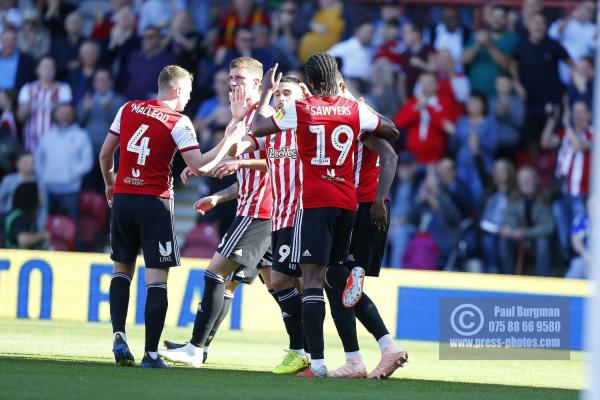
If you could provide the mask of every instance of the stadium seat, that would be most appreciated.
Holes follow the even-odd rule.
[[[186,236],[185,243],[180,254],[185,257],[204,258],[211,258],[220,241],[220,239],[216,225],[207,223],[205,224],[199,224]]]
[[[98,192],[83,190],[80,194],[80,210],[79,235],[81,244],[85,246],[93,246],[97,241],[98,234],[104,232],[106,224],[106,201],[104,196]]]
[[[52,215],[48,217],[46,228],[50,234],[51,238],[50,242],[53,248],[59,251],[71,251],[75,250],[76,240],[76,223],[69,217],[61,215]]]

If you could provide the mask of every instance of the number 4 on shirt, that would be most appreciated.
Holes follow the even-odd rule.
[[[132,152],[138,154],[137,165],[145,165],[146,157],[150,154],[149,143],[150,137],[142,137],[146,131],[150,126],[143,124],[139,126],[139,127],[131,137],[127,144],[127,151]],[[137,144],[139,140],[139,145]]]

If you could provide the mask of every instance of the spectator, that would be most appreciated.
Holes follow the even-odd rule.
[[[52,36],[57,36],[64,35],[66,26],[65,26],[67,16],[76,10],[77,6],[68,1],[58,0],[47,0],[42,2],[41,3],[40,11],[43,17],[43,22]]]
[[[280,71],[287,71],[288,66],[284,64],[286,59],[280,60],[280,55],[276,48],[270,43],[270,29],[268,25],[260,24],[254,24],[251,29],[254,43],[253,44],[253,53],[255,54],[255,58],[259,60],[263,65],[264,69],[266,70],[274,66],[276,62],[284,62],[279,64]]]
[[[181,11],[185,8],[184,0],[145,0],[138,9],[139,13],[138,29],[137,30],[139,36],[142,36],[148,27],[156,27],[162,30],[168,28],[173,20],[177,12]]]
[[[16,92],[12,91],[8,91],[2,90],[0,93],[0,129],[4,130],[10,134],[11,138],[17,138],[17,125],[15,115],[14,113]]]
[[[218,47],[233,48],[236,42],[235,37],[239,27],[244,27],[249,28],[254,24],[263,24],[270,25],[270,21],[268,15],[262,10],[256,6],[254,0],[234,0],[232,4],[231,10],[224,14],[219,23],[219,34],[217,42]]]
[[[79,214],[79,194],[83,177],[90,171],[94,162],[91,143],[87,132],[74,122],[74,110],[71,104],[59,104],[54,114],[55,123],[52,127],[41,139],[35,155],[36,161],[36,172],[41,186],[48,197],[48,214],[59,214],[68,215],[77,225]]]
[[[521,38],[526,38],[529,36],[528,27],[533,17],[543,12],[543,6],[541,0],[523,0],[522,5],[521,11],[517,14],[518,13],[512,13],[509,16],[509,22],[511,26],[511,30],[517,34]]]
[[[415,95],[414,88],[418,80],[420,74],[425,71],[428,71],[432,60],[433,52],[431,47],[423,43],[421,28],[412,23],[405,23],[402,28],[402,36],[405,48],[404,52],[400,56],[400,65],[404,79],[404,89],[403,98],[407,99]]]
[[[22,152],[18,157],[16,164],[17,171],[9,174],[5,176],[0,183],[0,214],[2,214],[10,212],[12,206],[14,193],[18,186],[22,183],[35,181],[34,172],[34,160],[33,155],[29,152]]]
[[[137,99],[152,98],[156,90],[156,78],[163,67],[176,62],[175,58],[171,52],[163,48],[161,44],[162,39],[159,28],[153,27],[149,27],[145,29],[142,39],[142,45],[141,49],[132,53],[128,59],[124,77],[125,87],[123,92],[128,99]]]
[[[558,149],[556,170],[555,175],[562,183],[562,196],[553,204],[553,211],[557,224],[557,230],[564,259],[570,258],[570,228],[574,219],[585,213],[585,203],[589,190],[589,180],[591,164],[591,149],[593,133],[590,126],[591,118],[591,113],[585,102],[579,101],[572,106],[572,112],[567,108],[563,114],[563,130],[557,133],[556,127],[558,120],[558,109],[555,110],[548,120],[542,136],[541,147],[545,149]],[[572,122],[570,118],[571,112],[573,117]]]
[[[6,233],[6,242],[2,247],[18,249],[40,249],[51,238],[47,231],[38,231],[36,228],[36,216],[39,209],[39,194],[38,187],[33,181],[19,184],[15,191],[12,203],[12,209],[6,217],[3,228]]]
[[[59,79],[67,79],[69,72],[74,70],[80,67],[80,62],[79,58],[81,45],[84,41],[83,32],[84,22],[83,18],[79,12],[73,11],[65,18],[65,25],[66,35],[56,36],[52,37],[51,53],[57,64],[57,75]]]
[[[577,255],[571,260],[569,268],[565,275],[565,278],[574,279],[586,279],[590,277],[591,255],[589,248],[589,242],[591,234],[589,214],[587,212],[574,219],[571,229],[571,245]],[[590,208],[588,200],[588,209]]]
[[[369,104],[372,104],[375,109],[380,113],[391,119],[399,108],[401,104],[401,100],[396,89],[395,80],[394,68],[390,62],[385,59],[381,58],[374,62],[371,71],[368,82],[370,90],[367,96]]]
[[[452,136],[450,146],[456,155],[458,177],[469,185],[469,192],[472,198],[473,204],[478,206],[482,202],[484,194],[484,184],[479,178],[476,162],[475,154],[479,155],[488,171],[492,169],[494,154],[497,144],[497,126],[493,117],[488,116],[487,109],[487,100],[484,94],[480,92],[472,92],[466,104],[467,114],[457,121],[455,132]]]
[[[357,26],[352,37],[331,47],[327,52],[341,61],[341,71],[345,79],[355,81],[355,84],[361,88],[365,88],[365,83],[371,72],[370,69],[374,53],[371,44],[373,36],[373,27],[371,22],[363,22]]]
[[[235,47],[226,51],[224,58],[221,60],[215,57],[215,62],[223,68],[227,68],[231,61],[234,59],[242,56],[255,58],[261,62],[265,68],[270,68],[275,64],[275,60],[273,59],[273,55],[268,48],[257,48],[255,37],[252,31],[245,27],[239,27],[236,33]]]
[[[56,68],[54,59],[50,57],[44,57],[38,61],[36,72],[38,79],[23,86],[19,92],[18,99],[18,108],[17,115],[19,120],[24,124],[23,131],[24,147],[30,151],[35,152],[40,138],[50,127],[53,108],[60,103],[70,102],[72,99],[72,93],[69,85],[61,82],[55,81]]]
[[[389,234],[390,246],[389,259],[386,265],[388,265],[393,268],[402,268],[401,262],[406,246],[416,231],[416,227],[409,222],[408,217],[409,211],[415,206],[418,190],[423,177],[419,172],[419,168],[414,156],[410,153],[406,151],[400,153],[398,157],[397,177],[396,183],[392,191],[392,202],[390,214],[390,223]]]
[[[505,157],[513,157],[517,149],[520,137],[519,133],[523,122],[525,111],[524,101],[515,93],[511,76],[505,73],[501,73],[495,78],[496,95],[490,99],[490,114],[496,120],[498,141],[496,154]]]
[[[405,9],[403,5],[391,0],[386,0],[379,10],[380,14],[380,18],[374,22],[374,32],[373,45],[376,47],[380,47],[392,39],[401,45],[402,38],[399,29],[410,20],[405,16]],[[393,20],[395,36],[391,36],[389,23]]]
[[[523,38],[519,41],[515,50],[515,61],[512,68],[513,76],[518,78],[526,93],[526,115],[523,130],[525,144],[535,143],[539,141],[540,134],[544,126],[546,109],[547,105],[557,105],[561,103],[564,88],[559,77],[558,66],[560,61],[565,61],[571,65],[572,63],[565,49],[556,41],[547,37],[546,32],[546,19],[540,14],[531,17],[528,27],[529,34],[528,38]]]
[[[567,18],[555,21],[550,27],[548,33],[551,38],[559,42],[565,49],[568,53],[570,58],[575,62],[592,55],[596,45],[598,32],[594,22],[596,2],[591,0],[580,1]],[[563,83],[567,85],[570,80],[570,73],[569,68],[565,65],[561,63],[560,70],[560,75]]]
[[[175,15],[171,24],[170,31],[168,37],[170,50],[175,56],[177,60],[177,64],[189,71],[194,71],[197,67],[200,59],[206,53],[202,44],[202,35],[195,31],[191,13],[187,11],[178,11]]]
[[[0,37],[1,44],[0,57],[0,90],[16,90],[21,87],[27,82],[35,79],[35,62],[30,56],[19,51],[17,45],[17,39],[18,35],[16,30],[11,27],[5,27]]]
[[[9,173],[14,171],[15,164],[17,157],[21,151],[21,145],[17,135],[17,130],[15,117],[13,112],[14,106],[14,92],[0,91],[0,109],[2,113],[0,116],[0,179]]]
[[[377,47],[377,51],[374,57],[375,61],[382,59],[386,60],[396,67],[397,70],[400,70],[401,55],[404,50],[404,46],[401,40],[401,30],[399,21],[396,19],[391,19],[384,22],[379,31],[380,39],[380,43]]]
[[[126,102],[125,98],[114,92],[113,88],[114,84],[112,75],[108,69],[97,69],[93,77],[93,83],[92,90],[85,94],[82,101],[77,104],[77,118],[83,129],[89,134],[93,151],[93,159],[97,160],[103,143],[111,123],[119,108]],[[104,192],[104,183],[100,172],[99,163],[95,162],[93,168],[88,178],[84,180],[84,187],[101,192]]]
[[[423,73],[419,79],[421,89],[418,95],[407,100],[397,113],[394,120],[398,128],[407,130],[406,143],[407,150],[414,154],[418,163],[423,164],[439,161],[446,154],[446,134],[451,131],[449,124],[447,107],[441,103],[437,95],[438,85],[435,76],[431,73]]]
[[[0,33],[9,26],[17,30],[21,28],[23,24],[23,18],[22,11],[17,5],[17,0],[6,0],[1,2],[0,3]]]
[[[448,50],[441,50],[436,53],[434,57],[434,65],[438,80],[439,86],[438,93],[440,98],[444,98],[449,108],[449,116],[452,121],[456,121],[465,111],[465,104],[471,90],[469,79],[463,73],[456,70],[454,61]]]
[[[92,27],[90,34],[90,38],[97,41],[104,42],[109,40],[111,32],[115,22],[116,16],[120,9],[127,6],[130,2],[130,0],[111,0],[106,7],[100,6],[96,6],[94,10],[94,24]]]
[[[479,204],[472,204],[474,203],[471,196],[469,185],[458,176],[456,167],[456,163],[451,157],[446,157],[439,161],[435,166],[441,189],[445,191],[449,195],[453,202],[459,209],[463,217],[468,217],[473,216],[473,210],[475,210]]]
[[[132,53],[139,49],[140,43],[135,31],[136,21],[136,16],[134,10],[128,6],[124,6],[117,11],[115,15],[115,23],[110,32],[106,64],[112,64],[117,78],[117,88],[122,91],[126,83],[126,77],[127,63]]]
[[[498,73],[509,68],[511,58],[518,40],[518,36],[514,33],[507,30],[507,12],[505,8],[500,6],[494,6],[492,9],[488,26],[484,30],[478,31],[470,41],[462,55],[462,62],[468,67],[470,80],[472,89],[483,92],[488,97],[495,95],[495,79]]]
[[[343,12],[343,5],[341,1],[337,0],[319,0],[319,8],[312,18],[309,27],[309,31],[302,36],[299,46],[298,54],[301,64],[305,64],[313,53],[326,51],[341,40],[342,34],[345,28],[345,21],[342,16]]]
[[[29,55],[36,60],[38,60],[49,52],[50,48],[50,36],[47,30],[42,26],[40,13],[36,8],[26,9],[24,13],[24,25],[18,36],[18,45],[21,52]]]
[[[478,170],[480,174],[480,180],[485,183],[489,195],[485,201],[479,225],[481,232],[481,247],[484,264],[484,272],[491,273],[498,273],[501,269],[503,254],[500,253],[500,230],[504,223],[506,211],[508,207],[510,197],[513,193],[516,187],[516,182],[515,171],[512,163],[505,159],[497,159],[494,164],[491,176],[491,182],[489,182],[488,174],[481,162],[478,162]]]
[[[527,166],[519,169],[517,178],[519,193],[510,200],[505,216],[504,222],[499,231],[500,239],[499,243],[501,259],[501,273],[508,274],[514,274],[518,247],[520,246],[534,250],[535,254],[535,274],[539,276],[549,276],[551,261],[551,238],[554,227],[554,223],[551,212],[542,199],[539,190],[537,171],[533,168]]]
[[[71,87],[73,95],[73,101],[76,105],[83,99],[84,95],[88,92],[92,85],[93,76],[96,70],[100,55],[100,47],[95,41],[86,41],[81,46],[79,52],[79,67],[70,71],[68,77],[68,81]]]
[[[442,17],[442,21],[430,28],[430,43],[435,50],[448,50],[454,59],[459,70],[462,70],[461,57],[464,47],[468,42],[471,32],[467,27],[460,24],[460,19],[457,8],[453,7],[446,7],[443,12]]]
[[[294,25],[297,14],[297,7],[295,1],[287,0],[282,3],[280,10],[273,15],[271,30],[271,45],[280,55],[281,59],[280,63],[283,71],[288,71],[294,69],[299,69],[300,63],[297,56],[298,40],[298,33],[295,28]]]
[[[215,96],[204,101],[200,106],[196,114],[194,121],[195,128],[200,136],[200,142],[205,145],[210,145],[210,132],[219,126],[225,126],[229,123],[231,116],[229,105],[229,75],[227,70],[219,70],[215,75],[213,82],[213,88]]]
[[[594,66],[594,60],[590,57],[584,57],[576,63],[571,75],[571,79],[567,89],[569,104],[571,106],[577,101],[583,101],[587,104],[589,109],[592,109],[593,103],[592,104],[593,99],[594,77],[595,73]]]

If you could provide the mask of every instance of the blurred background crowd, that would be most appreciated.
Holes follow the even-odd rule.
[[[282,71],[303,78],[302,66],[313,52],[326,51],[335,56],[351,90],[383,114],[393,119],[403,134],[395,145],[399,155],[396,180],[391,192],[391,223],[385,266],[390,267],[587,278],[589,271],[589,220],[587,214],[591,154],[594,57],[597,34],[595,1],[461,1],[455,6],[439,6],[429,1],[135,0],[0,0],[0,212],[2,247],[99,251],[107,245],[107,210],[97,156],[115,112],[126,100],[154,97],[158,72],[167,64],[177,63],[195,74],[193,97],[185,112],[193,119],[202,149],[209,149],[219,140],[230,117],[228,106],[228,62],[239,56],[252,56],[269,68],[278,62]],[[222,233],[234,216],[234,203],[229,203],[198,219],[200,226],[213,226]],[[229,186],[236,178],[221,179],[201,178],[197,194],[203,196]]]

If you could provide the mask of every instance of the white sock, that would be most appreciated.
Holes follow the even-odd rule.
[[[358,357],[359,358],[361,358],[361,354],[360,351],[357,351],[353,352],[347,352],[345,353],[345,357],[347,362]]]
[[[149,356],[154,360],[156,360],[158,356],[157,352],[152,352],[148,351]]]
[[[386,334],[378,340],[378,342],[380,349],[383,354],[385,347],[391,344],[394,345],[394,343],[390,335],[391,334]]]
[[[302,357],[305,356],[305,351],[302,349],[297,350],[293,349],[290,349],[290,351],[295,353]]]
[[[124,341],[127,341],[126,334],[123,332],[115,332],[113,335],[113,344],[116,338],[116,335],[119,334]]]
[[[324,359],[311,359],[311,369],[316,370],[320,369],[325,363],[324,364]]]
[[[305,353],[307,358],[310,363],[311,360],[311,354],[308,352]]]

